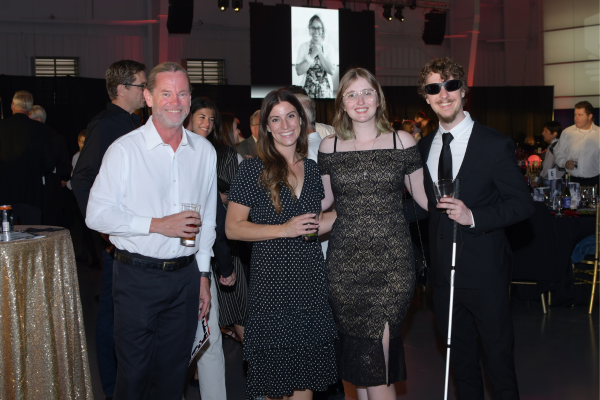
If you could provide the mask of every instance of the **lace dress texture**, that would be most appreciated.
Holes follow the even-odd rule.
[[[359,386],[374,386],[406,380],[406,371],[401,329],[402,323],[411,302],[415,284],[414,257],[408,226],[403,213],[404,176],[421,168],[421,160],[416,146],[405,149],[396,149],[396,135],[394,135],[394,149],[336,152],[337,137],[333,153],[318,153],[320,175],[329,175],[337,213],[337,218],[331,231],[326,261],[330,303],[333,310],[339,337],[337,345],[338,373],[340,378]],[[389,370],[387,379],[382,339],[386,321],[389,326],[390,337],[389,348]]]
[[[266,396],[276,398],[291,394],[296,389],[324,390],[337,380],[334,342],[337,337],[331,309],[329,305],[324,260],[319,241],[307,242],[300,237],[275,239],[255,242],[252,250],[249,295],[248,321],[245,328],[243,355],[248,364],[246,397],[250,400]],[[314,161],[304,158],[305,178],[300,198],[296,199],[284,184],[280,194],[283,210],[277,214],[267,191],[259,186],[259,174],[264,168],[264,163],[259,157],[242,161],[230,190],[229,200],[250,207],[250,218],[255,224],[280,225],[297,215],[320,212],[324,189],[317,165]]]

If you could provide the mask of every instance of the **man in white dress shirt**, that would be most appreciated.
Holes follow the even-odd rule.
[[[181,400],[185,377],[200,313],[205,315],[210,304],[209,274],[213,243],[215,239],[216,194],[216,151],[206,139],[183,129],[182,124],[189,112],[191,100],[191,85],[186,71],[176,63],[166,62],[155,67],[150,73],[144,94],[147,105],[152,108],[152,116],[145,125],[116,140],[108,149],[90,194],[85,221],[90,228],[110,235],[110,240],[116,247],[113,277],[114,315],[114,338],[118,364],[117,380],[114,399],[124,400],[153,398]],[[200,213],[181,210],[182,202],[201,205]],[[180,246],[181,237],[195,237],[195,247]]]
[[[575,124],[565,129],[561,135],[561,138],[554,149],[554,154],[556,159],[556,163],[560,168],[565,168],[571,177],[571,181],[580,183],[580,185],[591,186],[599,184],[600,168],[600,129],[593,121],[593,107],[588,101],[583,101],[575,104],[574,120]]]

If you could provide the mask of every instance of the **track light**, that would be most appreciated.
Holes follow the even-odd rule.
[[[393,20],[391,12],[392,5],[383,5],[383,7],[384,11],[382,15],[388,20],[391,21]]]
[[[229,0],[218,0],[218,4],[219,8],[221,11],[225,11],[229,6]]]
[[[404,22],[405,18],[404,19],[403,12],[404,6],[395,6],[395,10],[394,17],[401,21],[402,22]],[[391,21],[391,18],[390,19]]]
[[[243,7],[243,1],[241,0],[233,0],[232,3],[232,8],[233,8],[235,12],[239,12]]]
[[[417,6],[417,1],[415,0],[413,0],[409,7],[411,10],[415,10]]]

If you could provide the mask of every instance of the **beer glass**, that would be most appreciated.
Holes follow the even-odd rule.
[[[188,203],[182,203],[181,206],[181,211],[189,211],[200,212],[200,205],[196,204]],[[195,235],[191,237],[184,237],[180,238],[180,245],[187,247],[195,247]],[[194,224],[187,224],[187,226],[196,228],[198,226]]]

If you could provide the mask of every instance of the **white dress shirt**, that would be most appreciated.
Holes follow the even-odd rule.
[[[452,155],[452,176],[455,180],[463,162],[467,147],[472,131],[474,123],[468,112],[464,111],[465,118],[455,127],[449,131],[444,130],[441,122],[436,133],[431,146],[427,162],[427,165],[433,182],[438,181],[438,171],[439,159],[443,145],[442,134],[446,132],[450,132],[454,138],[450,143],[450,147]],[[471,211],[471,215],[473,223],[470,227],[474,229],[475,225],[474,217]]]
[[[313,132],[308,135],[308,158],[313,160],[318,163],[318,152],[320,144],[322,140],[318,132]]]
[[[584,131],[573,125],[567,128],[562,132],[558,143],[554,149],[554,154],[556,163],[559,167],[564,168],[567,161],[577,159],[578,164],[577,168],[571,170],[567,170],[572,176],[582,178],[590,178],[600,175],[600,128],[593,123],[589,131]]]
[[[200,272],[209,272],[213,244],[215,239],[217,190],[216,179],[216,152],[208,140],[184,129],[181,142],[176,151],[162,140],[150,117],[146,124],[115,141],[107,150],[98,175],[91,190],[87,208],[86,223],[92,229],[110,235],[110,241],[119,249],[159,259],[168,259],[195,254]],[[202,225],[196,237],[196,247],[181,247],[179,238],[171,238],[155,233],[149,233],[152,218],[159,218],[181,212],[181,203],[200,204]]]
[[[450,147],[452,155],[452,173],[453,179],[455,179],[463,162],[467,147],[474,123],[468,112],[464,111],[465,118],[455,127],[449,131],[445,131],[441,123],[436,133],[431,146],[427,163],[428,168],[433,182],[438,181],[438,168],[440,155],[443,145],[442,134],[450,131],[454,139],[450,143]]]

